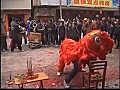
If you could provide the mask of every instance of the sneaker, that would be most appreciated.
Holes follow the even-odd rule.
[[[30,45],[28,44],[27,42],[26,46]]]
[[[89,68],[87,64],[85,67],[81,67],[81,71],[84,72],[88,72],[89,70]]]
[[[5,51],[8,51],[8,49],[5,49]]]
[[[65,80],[64,81],[64,88],[68,89],[69,87],[70,89],[70,85],[67,84]]]
[[[19,50],[19,52],[24,52],[24,50]]]
[[[81,71],[84,72],[86,71],[85,68],[82,68]]]
[[[13,52],[15,51],[11,49],[11,52]]]
[[[59,72],[57,72],[57,75],[60,76],[62,74]]]

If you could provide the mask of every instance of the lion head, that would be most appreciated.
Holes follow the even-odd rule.
[[[106,59],[106,55],[110,52],[111,52],[112,49],[114,44],[113,40],[112,40],[107,32],[98,30],[94,30],[84,36],[82,40],[80,41],[83,43],[84,43],[86,50],[88,53],[89,55],[89,52],[93,54],[98,57],[98,58],[102,60]]]

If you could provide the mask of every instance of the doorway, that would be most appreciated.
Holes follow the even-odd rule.
[[[24,15],[20,14],[16,15],[12,14],[8,14],[8,25],[10,29],[11,25],[10,26],[12,19],[12,18],[16,18],[17,20],[24,21]]]

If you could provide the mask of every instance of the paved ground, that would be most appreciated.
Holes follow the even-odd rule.
[[[49,77],[49,80],[44,81],[44,84],[45,88],[64,88],[63,85],[63,80],[66,74],[65,74],[60,77],[59,78],[56,74],[56,63],[58,56],[58,49],[60,48],[51,47],[47,48],[31,49],[27,48],[29,47],[23,46],[23,47],[25,51],[23,52],[19,52],[16,48],[15,52],[13,52],[11,53],[10,51],[6,52],[2,52],[1,55],[1,87],[4,88],[9,88],[5,85],[5,81],[9,79],[10,73],[12,74],[12,78],[18,73],[23,73],[27,71],[27,65],[26,67],[27,59],[29,59],[31,56],[32,60],[34,73],[35,72],[43,71],[47,73]],[[119,70],[120,64],[119,66],[120,54],[120,49],[113,49],[112,53],[107,56],[108,64],[107,68],[106,83],[106,88],[119,88],[120,84]],[[81,82],[80,76],[81,76],[79,72],[78,75],[73,79],[71,83],[73,88],[80,88],[82,87]],[[29,84],[24,87],[26,88],[33,88],[37,87],[35,83],[31,84]],[[65,72],[69,72],[69,70],[70,69],[67,69],[72,67],[72,65],[65,67]],[[18,88],[18,87],[14,85],[12,88]]]

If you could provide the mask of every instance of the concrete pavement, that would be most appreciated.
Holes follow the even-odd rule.
[[[65,74],[60,77],[59,78],[56,74],[56,64],[58,57],[58,53],[59,48],[52,47],[46,48],[42,48],[44,47],[37,49],[30,49],[26,46],[23,46],[24,52],[19,52],[19,50],[15,49],[15,52],[9,52],[11,51],[6,52],[2,52],[1,55],[1,88],[9,88],[5,86],[5,81],[9,79],[10,73],[12,74],[12,78],[18,73],[25,73],[27,70],[27,59],[32,58],[33,69],[35,73],[36,72],[43,71],[47,73],[49,77],[49,80],[44,81],[44,84],[45,88],[64,88],[63,86],[63,82]],[[119,67],[120,53],[120,49],[113,49],[112,53],[108,55],[107,56],[108,64],[107,68],[106,83],[106,88],[119,88],[120,84],[119,85],[120,80],[119,73]],[[73,85],[73,88],[81,88],[80,81],[82,80],[78,80],[78,79],[80,75],[79,74],[72,80],[71,84]],[[37,87],[36,84],[30,84],[23,87],[27,88],[33,88]],[[67,66],[65,70],[67,72],[69,72],[70,69],[67,69],[72,67],[72,65],[68,66]],[[14,85],[12,88],[18,88],[18,87]]]

